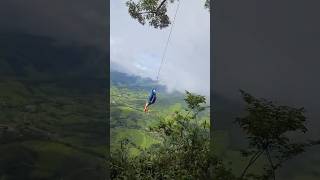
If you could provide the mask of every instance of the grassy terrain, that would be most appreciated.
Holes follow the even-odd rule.
[[[175,112],[173,111],[181,106],[179,103],[166,103],[166,99],[162,97],[168,94],[163,95],[159,92],[158,99],[159,101],[155,104],[151,106],[149,112],[145,113],[143,109],[148,93],[147,91],[138,91],[121,87],[111,86],[111,108],[110,106],[111,113],[111,150],[115,148],[119,148],[119,143],[121,140],[128,139],[134,144],[131,149],[132,155],[138,155],[139,151],[139,148],[145,149],[150,147],[153,144],[160,143],[158,138],[156,137],[148,131],[149,127],[158,122],[160,116],[167,113],[168,111]],[[183,96],[179,97],[181,98],[176,98],[177,102],[182,102]],[[136,147],[134,146],[138,146],[138,150]]]

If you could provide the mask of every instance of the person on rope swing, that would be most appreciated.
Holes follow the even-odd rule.
[[[154,104],[156,100],[156,91],[157,90],[153,89],[152,90],[149,97],[147,102],[146,103],[144,108],[144,112],[148,112],[148,107],[152,104]]]

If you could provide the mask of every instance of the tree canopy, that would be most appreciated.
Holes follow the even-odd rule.
[[[155,28],[160,28],[160,29],[168,27],[171,23],[171,21],[168,15],[167,14],[169,4],[171,4],[180,0],[140,0],[136,1],[130,0],[125,3],[128,7],[128,11],[132,18],[136,19],[140,24],[144,25],[147,23]],[[205,0],[204,5],[205,8],[210,10],[210,0]]]

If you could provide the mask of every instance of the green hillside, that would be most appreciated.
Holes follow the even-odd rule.
[[[55,89],[57,93],[60,90],[50,86],[46,87],[33,88],[31,90],[22,83],[18,81],[14,82],[13,81],[7,82],[1,81],[0,84],[3,88],[1,88],[0,138],[1,145],[0,150],[2,155],[0,159],[0,174],[2,178],[17,179],[54,179],[59,177],[63,177],[71,179],[71,176],[86,179],[85,177],[103,177],[102,173],[105,165],[103,161],[106,151],[106,145],[105,138],[106,130],[105,115],[99,109],[105,108],[105,103],[100,100],[105,97],[94,95],[81,96],[49,95],[42,90],[48,88],[52,91]],[[84,172],[78,171],[81,169],[93,168],[87,176],[79,175]],[[16,173],[17,169],[23,171],[23,173]],[[78,163],[70,165],[71,160]],[[41,96],[35,91],[43,93]],[[24,164],[25,159],[29,161]]]
[[[106,107],[105,96],[107,78],[101,74],[95,63],[90,63],[91,57],[97,63],[104,54],[100,53],[93,48],[72,46],[67,47],[56,45],[54,41],[45,37],[22,34],[8,33],[0,35],[0,153],[0,179],[12,180],[65,179],[105,179],[106,169],[105,159],[107,150],[106,139],[106,128],[105,111]],[[93,71],[94,67],[97,71]]]
[[[151,106],[148,113],[143,112],[144,105],[151,89],[156,86],[156,83],[151,80],[127,75],[123,73],[113,71],[111,74],[110,103],[110,108],[111,146],[111,150],[118,149],[122,140],[129,139],[132,143],[131,151],[133,155],[139,155],[139,149],[146,149],[154,144],[161,143],[159,139],[149,131],[149,127],[151,127],[158,122],[160,118],[177,110],[181,110],[184,104],[184,98],[183,94],[177,92],[171,93],[167,93],[164,87],[158,86],[159,91],[157,101],[154,105]]]
[[[210,127],[209,109],[204,96],[194,94],[188,92],[184,93],[176,92],[168,93],[164,87],[149,79],[132,76],[123,73],[112,71],[111,74],[110,102],[111,150],[111,179],[196,179],[208,177],[206,173],[208,169],[209,153],[209,125]],[[150,111],[146,113],[142,110],[152,88],[157,88],[158,90],[156,103],[150,106]]]

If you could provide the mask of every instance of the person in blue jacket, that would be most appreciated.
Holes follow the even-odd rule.
[[[148,108],[150,105],[155,103],[157,97],[156,96],[156,91],[157,90],[153,89],[152,90],[149,97],[147,102],[146,103],[144,108],[144,112],[148,112]]]

